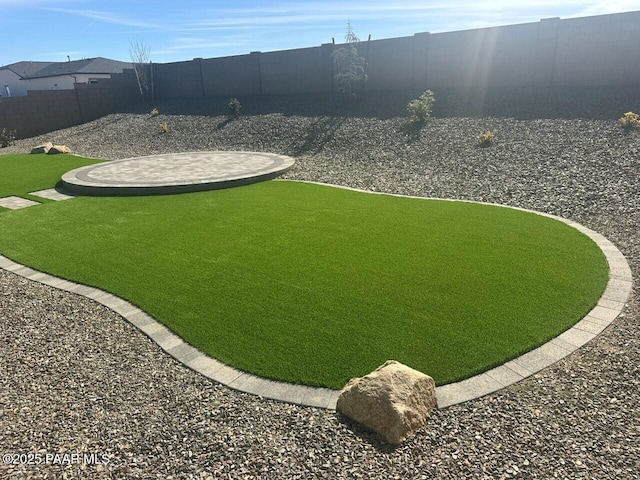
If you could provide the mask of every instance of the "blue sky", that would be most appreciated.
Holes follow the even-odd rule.
[[[366,39],[369,34],[375,39],[412,35],[419,32],[438,32],[530,22],[551,17],[568,18],[640,10],[640,0],[495,0],[491,1],[455,0],[328,0],[324,1],[180,0],[167,1],[107,0],[0,0],[0,66],[23,60],[42,61],[65,61],[68,55],[72,60],[100,56],[129,62],[131,41],[139,40],[150,48],[150,60],[156,63],[244,54],[253,51],[270,51],[314,46],[344,39],[347,19],[360,39]]]

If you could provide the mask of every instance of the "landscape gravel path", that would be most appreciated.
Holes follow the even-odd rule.
[[[430,479],[493,478],[640,479],[640,306],[637,293],[640,267],[640,131],[622,132],[614,118],[594,120],[574,119],[518,120],[511,118],[435,118],[419,129],[404,118],[371,115],[315,117],[309,114],[251,113],[230,122],[220,111],[204,112],[202,103],[168,102],[156,105],[162,116],[153,118],[144,113],[122,113],[34,139],[23,140],[1,153],[24,151],[44,140],[67,144],[78,154],[113,159],[153,153],[207,150],[249,150],[295,155],[296,164],[286,178],[320,181],[384,192],[486,201],[533,209],[569,218],[605,235],[625,254],[634,274],[634,293],[622,315],[601,336],[567,358],[527,380],[492,395],[430,414],[426,427],[395,450],[383,444],[376,437],[330,411],[288,405],[233,391],[206,379],[172,360],[147,338],[113,312],[89,300],[0,272],[0,453],[94,453],[107,464],[0,465],[0,478],[154,478],[197,479],[274,478]],[[497,134],[494,146],[478,148],[476,136],[487,129]],[[158,123],[167,121],[171,131],[161,134]]]

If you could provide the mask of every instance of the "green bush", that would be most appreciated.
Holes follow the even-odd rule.
[[[630,111],[625,113],[619,120],[620,125],[624,128],[627,129],[635,127],[640,127],[640,115]]]
[[[435,100],[434,93],[430,90],[426,90],[421,96],[416,99],[411,101],[407,106],[407,109],[414,121],[420,123],[425,123],[430,116]]]
[[[340,92],[342,99],[346,103],[357,101],[361,98],[367,79],[365,72],[365,61],[363,57],[359,56],[357,49],[351,44],[348,45],[333,52],[332,56],[338,72],[335,76],[337,87]]]
[[[236,98],[235,97],[230,99],[228,103],[228,107],[230,115],[235,116],[237,116],[236,117],[240,115],[241,105],[240,101]]]
[[[13,145],[13,144],[15,140],[16,131],[11,129],[3,128],[0,132],[0,147],[4,148]]]
[[[366,61],[363,57],[359,55],[357,47],[360,41],[353,31],[350,22],[347,23],[347,32],[345,36],[346,45],[332,52],[331,56],[337,71],[334,77],[343,102],[348,103],[357,101],[362,98],[367,80],[366,69]]]

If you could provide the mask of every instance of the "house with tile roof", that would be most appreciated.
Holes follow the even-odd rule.
[[[24,61],[0,67],[0,96],[25,96],[28,90],[60,90],[73,89],[75,83],[93,83],[105,78],[110,78],[112,74],[121,73],[125,69],[133,69],[133,64],[126,62],[122,62],[100,57],[65,62],[36,62]]]

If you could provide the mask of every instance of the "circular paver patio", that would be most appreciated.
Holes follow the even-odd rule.
[[[62,178],[62,185],[65,190],[78,195],[102,196],[154,195],[191,192],[224,188],[248,184],[275,178],[291,168],[295,162],[293,158],[276,154],[256,152],[212,151],[171,154],[163,154],[132,158],[102,163],[79,168],[66,173]]]

